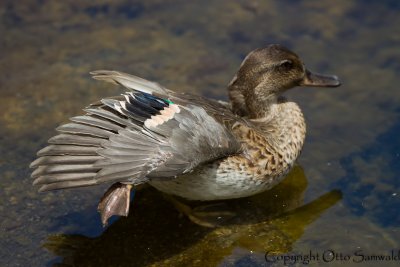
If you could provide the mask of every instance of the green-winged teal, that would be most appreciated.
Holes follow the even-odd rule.
[[[292,167],[302,148],[306,131],[303,115],[298,105],[283,98],[281,94],[288,89],[297,86],[335,87],[340,85],[337,77],[315,74],[307,70],[297,55],[280,45],[271,45],[253,51],[246,57],[228,87],[230,103],[223,102],[194,95],[174,92],[152,82],[121,72],[101,70],[92,72],[93,78],[121,85],[130,90],[120,96],[103,99],[85,109],[86,115],[70,118],[71,122],[56,129],[60,133],[49,140],[50,145],[39,151],[38,158],[30,165],[35,168],[33,175],[35,185],[40,185],[40,191],[87,186],[105,183],[113,183],[99,203],[103,224],[113,215],[127,215],[129,210],[130,194],[132,187],[147,183],[166,193],[193,200],[213,200],[245,197],[267,190],[281,181]]]

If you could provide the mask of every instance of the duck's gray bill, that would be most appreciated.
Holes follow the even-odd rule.
[[[308,70],[306,70],[306,74],[304,78],[300,83],[301,86],[323,87],[337,87],[341,85],[340,81],[336,75],[325,75],[314,73]]]

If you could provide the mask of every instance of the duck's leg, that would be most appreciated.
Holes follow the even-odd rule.
[[[223,202],[214,203],[208,204],[202,204],[192,207],[186,203],[182,200],[170,195],[165,194],[164,196],[173,204],[178,211],[185,215],[193,222],[199,225],[212,228],[217,227],[234,217],[236,215],[234,212],[230,211],[228,206]]]
[[[98,205],[98,210],[100,213],[103,226],[106,226],[109,218],[114,215],[123,216],[128,216],[129,209],[130,203],[130,194],[132,185],[129,184],[115,183],[107,190],[101,199]]]

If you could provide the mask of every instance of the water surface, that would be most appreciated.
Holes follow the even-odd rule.
[[[8,0],[0,2],[0,189],[0,266],[223,266],[280,266],[264,260],[265,252],[300,254],[330,250],[351,255],[360,248],[365,254],[386,254],[400,249],[400,181],[398,176],[400,169],[400,91],[398,87],[400,70],[400,21],[398,1],[261,1],[192,1],[170,0],[94,2],[26,0],[17,2]],[[180,214],[172,203],[150,187],[138,192],[129,217],[119,219],[103,230],[95,205],[107,186],[69,190],[39,194],[31,184],[29,165],[36,153],[55,132],[54,128],[80,112],[83,107],[103,97],[120,94],[124,89],[89,79],[88,71],[99,69],[112,69],[124,71],[152,80],[177,91],[186,91],[226,100],[225,88],[245,55],[252,50],[271,43],[284,44],[301,56],[309,68],[318,72],[338,74],[344,84],[335,89],[296,88],[286,95],[302,107],[307,121],[308,134],[299,165],[284,182],[271,192],[227,203],[236,217],[214,229],[199,226]],[[375,266],[378,262],[368,261],[362,266]],[[400,262],[388,261],[385,266],[395,266]],[[341,264],[360,266],[350,260]]]

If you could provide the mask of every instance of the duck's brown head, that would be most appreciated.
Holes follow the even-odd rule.
[[[324,75],[313,73],[305,68],[304,64],[296,54],[281,45],[270,45],[264,48],[257,49],[248,54],[242,63],[237,73],[229,85],[229,93],[235,112],[243,116],[248,116],[257,111],[258,113],[266,105],[273,103],[281,93],[296,86],[331,87],[336,87],[340,85],[338,78],[333,75]]]

